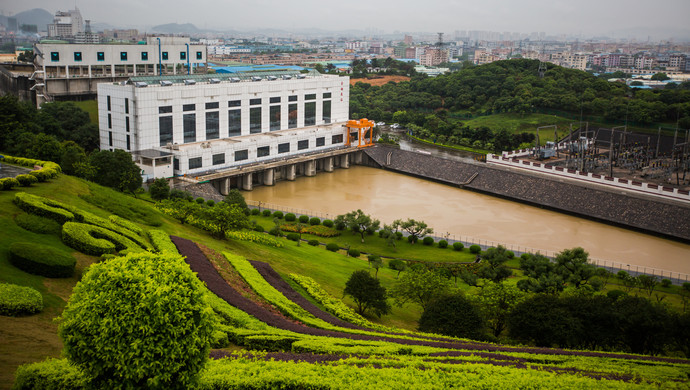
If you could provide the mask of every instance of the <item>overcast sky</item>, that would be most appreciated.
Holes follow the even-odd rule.
[[[118,26],[143,28],[168,23],[192,23],[199,28],[239,30],[251,30],[257,28],[277,28],[289,30],[312,28],[332,30],[376,28],[388,33],[396,31],[419,31],[452,33],[457,30],[476,30],[506,32],[545,32],[549,34],[570,34],[588,36],[604,34],[624,39],[624,30],[643,29],[661,35],[653,38],[666,39],[672,31],[685,36],[690,35],[690,0],[461,0],[350,0],[340,1],[308,0],[118,0],[32,0],[21,1],[1,0],[0,11],[7,15],[35,8],[43,8],[50,11],[73,9],[76,4],[85,19],[91,19],[93,23],[107,23]]]

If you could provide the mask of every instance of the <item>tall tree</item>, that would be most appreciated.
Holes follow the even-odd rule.
[[[231,204],[220,202],[213,207],[208,207],[201,210],[201,215],[210,225],[216,227],[208,229],[217,237],[221,239],[225,238],[225,232],[232,230],[236,230],[249,227],[249,223],[248,218],[244,211],[236,204]]]
[[[514,286],[503,283],[488,283],[479,291],[476,297],[480,308],[487,320],[488,325],[495,337],[498,337],[506,327],[508,317],[513,308],[525,299],[525,294],[519,290]]]
[[[387,292],[385,287],[381,286],[379,280],[373,277],[365,270],[359,270],[352,273],[345,285],[344,294],[351,296],[357,306],[356,310],[360,315],[364,315],[367,311],[371,311],[380,318],[383,315],[390,313],[391,307],[387,300]]]
[[[397,305],[401,306],[410,302],[418,304],[424,309],[432,302],[440,297],[448,294],[451,290],[450,281],[434,270],[421,267],[412,269],[401,276],[392,288],[391,294],[394,298]]]
[[[365,214],[361,209],[359,209],[337,217],[336,218],[336,222],[344,222],[347,227],[354,233],[359,233],[361,237],[361,242],[364,243],[364,235],[369,231],[374,231],[378,229],[380,224],[379,220],[373,218],[369,215]]]
[[[495,248],[489,248],[482,257],[481,264],[477,274],[480,278],[488,279],[496,283],[500,282],[512,275],[512,271],[505,264],[509,259],[506,248],[501,245]]]

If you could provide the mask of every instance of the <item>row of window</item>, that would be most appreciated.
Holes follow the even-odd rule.
[[[60,52],[51,52],[51,61],[56,62],[60,61]],[[83,58],[82,52],[73,52],[74,60],[76,62],[81,62]],[[141,61],[149,61],[149,52],[140,52]],[[120,54],[120,61],[128,61],[128,52],[122,51]],[[105,61],[105,52],[97,52],[97,61]],[[179,53],[179,60],[187,60],[187,54],[184,50]],[[165,61],[165,60],[169,60],[169,52],[163,51],[161,54],[161,59]],[[196,51],[196,60],[203,60],[203,51]]]
[[[172,113],[173,111],[173,106],[159,106],[159,114]],[[218,109],[220,105],[219,102],[207,102],[205,105],[205,109]],[[196,110],[196,104],[185,104],[181,107],[183,111],[192,111]],[[228,107],[241,107],[241,100],[232,100],[228,102]],[[249,99],[249,105],[262,105],[262,99],[260,98]],[[316,94],[304,94],[304,100],[307,101],[316,100]],[[269,103],[272,104],[281,103],[281,97],[269,97]],[[288,97],[288,102],[294,102],[298,101],[298,95],[292,95]],[[332,94],[329,92],[323,94],[323,99],[330,99]],[[108,110],[110,110],[110,96],[107,97],[108,103]],[[127,106],[125,109],[128,110]]]
[[[129,134],[127,134],[126,137],[126,149],[128,152],[131,148],[131,139]],[[108,132],[109,142],[109,146],[112,147],[113,145],[113,135],[112,131],[110,131]]]
[[[127,98],[124,99],[125,114],[129,114],[129,99]],[[108,111],[111,111],[111,96],[107,96],[106,98],[107,108]]]
[[[159,146],[165,146],[173,141],[173,117],[169,115],[160,115],[159,120]],[[205,114],[206,140],[216,139],[220,137],[219,125],[220,111],[207,111]],[[183,114],[183,143],[197,142],[196,113]],[[228,113],[228,137],[238,136],[242,135],[242,109],[230,109]],[[249,112],[249,134],[259,134],[262,130],[262,107],[250,107]],[[269,131],[281,130],[281,105],[269,106]],[[309,102],[304,104],[304,126],[316,125],[316,102]],[[297,128],[298,109],[297,104],[288,104],[288,129]],[[327,124],[331,122],[331,101],[322,101],[322,121]],[[171,106],[159,107],[159,112],[169,114],[172,110]],[[108,114],[108,123],[110,129],[110,114]],[[183,111],[187,111],[183,105]]]
[[[249,149],[235,151],[233,157],[235,162],[240,162],[249,159]],[[221,165],[226,163],[226,157],[225,153],[221,153],[212,155],[212,165]],[[189,158],[189,169],[195,169],[202,168],[202,157]],[[258,158],[270,156],[270,146],[257,147],[256,153]],[[290,152],[290,143],[278,144],[277,151],[278,154],[286,153]],[[297,143],[297,150],[305,150],[309,148],[309,140],[299,140]],[[332,144],[338,144],[343,142],[343,134],[332,135]],[[320,137],[315,139],[315,147],[325,146],[325,137]]]

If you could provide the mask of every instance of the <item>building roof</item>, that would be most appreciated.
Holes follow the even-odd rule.
[[[212,80],[223,81],[231,81],[231,79],[238,79],[241,81],[251,81],[253,77],[260,77],[265,78],[269,76],[273,76],[279,78],[283,76],[290,76],[295,77],[301,74],[309,77],[322,76],[318,71],[311,70],[307,73],[303,73],[297,70],[288,70],[282,67],[280,70],[252,71],[229,73],[203,74],[184,74],[156,76],[140,76],[130,77],[127,83],[132,84],[143,82],[149,85],[155,85],[164,82],[169,82],[173,84],[182,84],[188,80],[192,80],[196,82],[212,82]]]
[[[214,66],[211,68],[215,69],[217,74],[222,73],[229,73],[248,72],[255,71],[259,72],[288,70],[299,71],[305,69],[299,66],[281,65],[240,65],[238,66]]]
[[[141,156],[147,158],[152,159],[156,159],[168,157],[172,155],[172,153],[168,152],[161,151],[153,149],[143,149],[145,150],[141,150],[132,152],[132,154]]]

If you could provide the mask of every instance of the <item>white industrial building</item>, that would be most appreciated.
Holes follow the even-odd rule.
[[[341,147],[348,137],[344,126],[348,119],[349,97],[349,78],[321,74],[314,72],[303,74],[297,71],[276,71],[227,74],[132,77],[125,83],[98,84],[98,96],[100,139],[101,150],[122,149],[131,152],[142,169],[144,179],[185,175],[192,177],[234,167]]]

